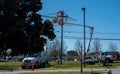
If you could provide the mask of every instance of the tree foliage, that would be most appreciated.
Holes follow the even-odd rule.
[[[78,54],[76,50],[69,50],[68,52],[67,50],[68,60],[74,60],[75,58],[76,56],[77,58],[79,54]]]
[[[50,22],[52,21],[47,20],[43,23],[42,24],[42,19],[40,14],[37,13],[38,11],[42,9],[42,5],[41,0],[0,0],[0,52],[4,52],[9,48],[13,49],[12,50],[12,55],[24,54],[31,53],[41,52],[41,51],[45,49],[43,48],[46,42],[46,38],[53,40],[55,37],[53,26],[54,25]]]
[[[78,55],[77,51],[71,50],[69,51],[67,51],[67,55],[70,56],[78,56]]]

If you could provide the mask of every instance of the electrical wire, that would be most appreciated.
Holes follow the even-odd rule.
[[[120,33],[116,33],[112,32],[111,33],[109,32],[94,32],[94,34],[98,34],[107,35],[120,35]],[[73,34],[71,33],[76,34],[82,33],[83,35],[83,32],[73,31],[63,31],[64,33]],[[58,30],[59,31],[54,31],[57,33],[61,32]],[[85,33],[90,34],[88,32]]]
[[[92,38],[92,40],[97,40],[95,39],[102,40],[116,40],[116,41],[120,40],[120,38]],[[64,36],[64,39],[83,39],[83,37],[76,37],[68,36]],[[89,40],[91,38],[86,37],[86,40]],[[60,36],[56,37],[59,38],[60,38]]]

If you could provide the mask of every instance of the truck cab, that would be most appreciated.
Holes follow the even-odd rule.
[[[101,52],[100,57],[100,58],[102,62],[111,63],[113,62],[113,54],[112,56],[111,52]]]

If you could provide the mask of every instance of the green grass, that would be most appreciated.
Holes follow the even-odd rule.
[[[80,70],[80,65],[81,67],[80,62],[69,61],[67,62],[63,62],[62,65],[58,65],[57,62],[50,62],[50,65],[52,66],[45,68],[41,68],[39,69],[48,70],[46,69],[53,70],[62,69],[63,70],[68,69],[72,69],[76,70],[76,69]],[[21,67],[21,62],[0,62],[0,70],[11,70],[9,69],[14,68],[16,71],[16,69],[20,69]],[[99,63],[92,65],[87,65],[84,67],[84,64],[83,66],[82,64],[83,68],[87,68],[87,69],[92,68],[90,69],[103,68],[108,68],[118,66],[120,66],[120,62],[115,62],[111,64],[113,65],[111,66],[104,66],[101,64],[97,64]]]
[[[76,68],[80,66],[80,62],[68,61],[70,62],[63,62],[62,65],[58,65],[57,62],[50,62],[52,68]]]
[[[50,62],[51,66],[47,69],[80,69],[81,65],[80,66],[80,62],[68,61],[70,62],[63,62],[62,65],[58,65],[57,62]],[[94,68],[92,69],[97,68],[107,68],[115,66],[120,66],[120,62],[116,63],[113,63],[112,66],[104,66],[101,64],[97,63],[93,65],[85,65],[84,67],[84,64],[82,65],[84,69],[85,68]],[[45,69],[46,69],[46,68],[45,67]]]
[[[10,70],[12,68],[17,69],[21,67],[21,62],[0,62],[0,70]]]

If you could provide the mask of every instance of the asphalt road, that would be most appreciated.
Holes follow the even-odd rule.
[[[0,74],[17,74],[22,73],[20,74],[25,73],[32,73],[45,72],[80,72],[80,70],[32,70],[34,71],[30,70],[23,70],[25,71],[21,70],[23,71],[19,71],[5,72],[0,72]],[[85,72],[93,72],[91,71],[96,72],[106,72],[103,74],[107,74],[108,70],[111,70],[112,74],[120,74],[120,67],[114,67],[116,68],[108,69],[95,69],[89,70],[91,69],[83,70]]]
[[[0,74],[17,74],[22,73],[20,74],[25,73],[32,73],[45,72],[82,72],[79,70],[32,70],[34,71],[30,70],[26,70],[22,71],[18,71],[6,72],[0,72]],[[85,72],[89,72],[93,71],[94,72],[99,72],[97,71],[101,72],[105,72],[105,69],[96,69],[94,70],[82,70]]]
[[[111,69],[112,73],[113,74],[120,74],[120,67],[116,67]]]

